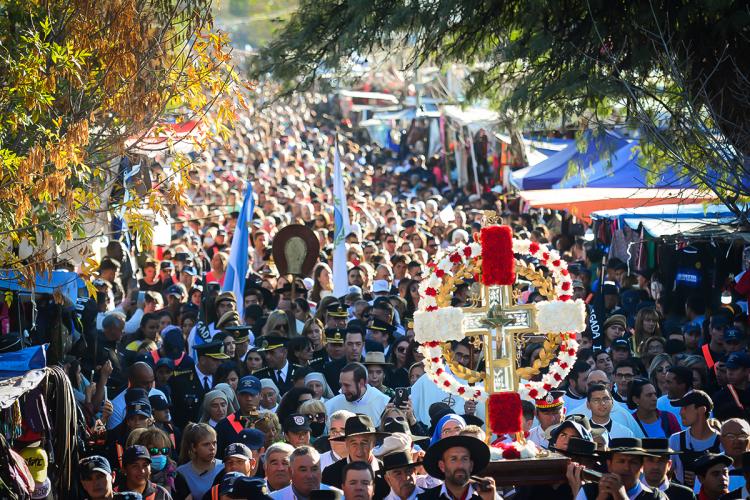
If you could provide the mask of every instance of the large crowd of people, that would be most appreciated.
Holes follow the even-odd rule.
[[[194,156],[186,207],[173,207],[171,244],[143,250],[112,238],[100,263],[96,299],[91,299],[87,349],[64,361],[91,437],[78,468],[84,498],[205,499],[251,498],[442,499],[541,498],[553,492],[561,498],[747,498],[750,461],[750,425],[748,421],[750,357],[746,351],[747,314],[739,300],[708,302],[702,294],[687,294],[679,311],[654,269],[633,269],[617,257],[604,261],[601,247],[571,229],[581,224],[566,214],[550,212],[519,213],[489,185],[478,195],[471,184],[460,189],[445,170],[442,157],[424,158],[423,125],[417,120],[396,139],[400,152],[381,148],[345,132],[339,139],[351,224],[346,240],[348,290],[342,297],[333,293],[334,198],[330,189],[336,128],[334,103],[319,94],[298,94],[287,102],[259,106],[272,92],[259,87],[256,107],[241,117],[228,141],[215,139],[207,151]],[[575,297],[587,302],[588,329],[579,335],[580,353],[562,387],[540,401],[523,401],[524,435],[541,448],[570,456],[566,484],[500,488],[489,475],[481,476],[493,452],[488,444],[504,436],[486,436],[484,404],[450,396],[424,375],[422,356],[414,339],[413,317],[420,300],[418,286],[432,258],[451,245],[470,241],[482,226],[483,210],[497,210],[516,235],[555,247],[569,264]],[[290,223],[309,227],[320,241],[320,257],[309,277],[279,276],[271,251],[275,234]],[[250,271],[241,297],[222,291],[247,179],[252,181],[255,203],[247,257]],[[453,360],[473,370],[482,362],[481,354],[469,340],[452,343]],[[461,307],[470,301],[471,285],[465,282],[454,291],[453,304]],[[520,296],[526,303],[545,299],[527,283]],[[541,344],[529,344],[523,358],[529,366],[538,357]],[[155,186],[168,174],[158,162],[153,167]]]

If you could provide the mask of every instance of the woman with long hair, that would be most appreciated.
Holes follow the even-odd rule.
[[[648,374],[651,382],[657,390],[659,395],[667,393],[666,378],[667,372],[673,365],[672,359],[670,355],[665,353],[661,353],[653,357],[649,365]]]
[[[201,499],[205,493],[209,491],[217,474],[223,469],[222,461],[216,458],[217,450],[217,440],[216,433],[212,427],[205,423],[189,423],[184,430],[180,450],[179,464],[175,481],[175,500],[185,500],[190,494],[195,499]]]
[[[221,363],[214,374],[213,379],[214,384],[225,383],[229,385],[232,389],[236,391],[240,376],[240,369],[238,363],[232,360],[229,360]]]
[[[263,328],[262,335],[275,335],[289,338],[289,321],[288,316],[285,311],[275,310],[270,313]]]
[[[313,351],[310,340],[306,337],[300,336],[290,339],[288,343],[287,342],[288,359],[290,363],[299,365],[305,367],[309,366],[313,356]]]
[[[645,366],[649,366],[654,357],[665,352],[666,341],[663,337],[652,336],[643,339],[639,346],[638,351],[640,357]]]
[[[308,296],[309,300],[317,304],[325,297],[331,295],[333,292],[333,288],[331,278],[331,270],[327,263],[322,262],[317,264],[313,271],[313,286]]]
[[[418,307],[419,301],[420,300],[419,293],[419,288],[420,282],[417,280],[411,280],[408,286],[406,296],[405,298],[407,306],[405,312],[406,316],[414,317],[413,316]]]
[[[658,313],[655,308],[649,308],[651,307],[639,310],[635,319],[634,332],[634,338],[638,345],[648,338],[656,336],[662,337],[662,334],[659,322],[660,318]]]
[[[386,381],[388,387],[406,387],[410,386],[408,372],[409,367],[413,364],[413,356],[410,352],[410,340],[404,336],[394,342],[389,352],[388,360],[391,364],[393,368]]]
[[[313,359],[321,357],[325,349],[325,346],[323,340],[323,333],[324,331],[323,324],[319,319],[312,317],[306,321],[301,333],[301,335],[310,341],[313,352]]]
[[[301,403],[307,400],[313,399],[313,394],[312,390],[305,388],[293,387],[282,397],[276,414],[280,422],[284,422],[287,417],[297,412]]]

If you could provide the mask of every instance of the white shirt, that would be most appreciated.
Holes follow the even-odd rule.
[[[347,410],[356,413],[366,414],[371,418],[374,426],[377,427],[380,423],[380,418],[383,411],[390,400],[388,396],[368,384],[367,383],[364,395],[359,400],[351,402],[346,400],[345,394],[339,394],[333,398],[325,402],[326,412],[329,416],[339,410]]]
[[[126,409],[125,394],[128,389],[125,389],[114,398],[111,401],[113,408],[113,412],[107,423],[107,430],[112,429],[124,421],[125,417]],[[148,396],[159,395],[167,399],[166,395],[160,390],[153,387],[149,392]]]
[[[453,497],[447,489],[444,483],[441,488],[439,498],[445,498],[452,499]],[[464,497],[468,499],[476,492],[470,482],[467,493]],[[495,498],[497,500],[503,500],[496,491]]]
[[[445,402],[452,408],[453,413],[461,415],[466,413],[464,409],[466,400],[461,397],[450,394],[439,387],[428,377],[423,375],[412,385],[411,394],[414,412],[416,419],[430,427],[431,421],[429,413],[429,408],[431,404],[440,401]],[[485,404],[481,402],[477,402],[475,414],[484,420],[485,410]],[[482,388],[484,384],[478,383],[473,387]],[[446,372],[450,372],[450,368],[446,367]],[[457,377],[457,380],[461,381],[461,379]]]
[[[324,453],[320,455],[320,467],[321,471],[326,470],[324,469],[343,458],[335,454],[333,450],[328,450],[330,451]]]
[[[131,334],[136,332],[140,326],[141,319],[144,315],[144,312],[142,308],[137,308],[129,320],[126,321],[123,331],[124,334]]]
[[[633,417],[629,410],[627,410],[618,404],[614,404],[610,416],[613,421],[625,427],[631,431],[634,437],[638,438],[642,438],[646,437],[642,430]],[[571,412],[567,414],[578,414],[583,415],[590,419],[592,415],[591,410],[586,405],[586,400],[584,400],[582,405],[579,406]]]
[[[280,370],[273,369],[275,375],[280,378],[281,381],[286,382],[289,365],[288,359]],[[281,372],[281,376],[279,377],[279,371]]]
[[[416,485],[413,493],[405,500],[412,500],[416,499],[418,495],[424,491],[423,489]],[[402,500],[400,496],[399,496],[391,489],[388,495],[383,500]]]
[[[297,500],[297,497],[293,489],[291,484],[288,486],[270,493],[269,496],[275,500]],[[344,493],[340,490],[322,483],[321,483],[317,489],[322,490],[333,490],[338,491],[343,494]]]
[[[542,429],[540,425],[538,425],[530,429],[528,439],[540,447],[546,449],[549,444],[548,440],[546,436],[545,430]]]
[[[680,416],[680,408],[672,405],[667,395],[666,394],[661,396],[657,400],[657,409],[664,412],[669,412],[675,415],[677,421],[680,425],[682,430],[686,429],[682,424],[682,420]]]
[[[202,373],[196,362],[195,367],[198,383],[207,391],[205,392],[210,391],[213,386],[213,379],[212,375]],[[208,388],[205,387],[204,376],[208,381]]]
[[[685,441],[687,450],[702,451],[711,447],[714,443],[719,434],[714,432],[707,440],[698,440],[692,436],[689,429],[686,432]],[[684,481],[684,468],[679,454],[672,456],[674,474],[678,482],[683,483]],[[669,446],[672,450],[679,451],[684,451],[680,445],[680,433],[674,433],[669,439]]]
[[[607,424],[596,424],[599,425],[604,425],[609,429],[608,431],[609,439],[618,438],[630,438],[635,437],[631,431],[627,428],[611,419]]]

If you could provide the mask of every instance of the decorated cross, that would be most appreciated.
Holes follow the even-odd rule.
[[[510,227],[492,225],[482,229],[478,241],[450,249],[440,260],[430,264],[431,272],[421,284],[419,309],[415,314],[415,336],[425,357],[425,373],[442,389],[467,399],[488,400],[488,425],[494,433],[516,432],[520,421],[520,396],[530,400],[543,398],[565,378],[575,360],[577,345],[574,334],[585,328],[585,307],[582,301],[572,301],[572,285],[566,264],[554,250],[546,249],[531,241],[513,239]],[[452,362],[448,341],[479,336],[484,336],[485,373],[481,374]],[[463,309],[450,306],[450,297],[456,286],[472,276],[479,279],[482,285],[482,306]],[[517,272],[534,284],[548,300],[536,304],[517,305],[512,292]],[[542,354],[532,367],[519,368],[520,354],[531,335],[544,339]],[[534,258],[550,270],[553,280],[548,280],[538,271],[514,255]],[[493,425],[492,413],[507,413],[507,402],[512,408],[512,425]],[[537,382],[530,379],[546,368],[547,372]],[[554,352],[559,344],[556,360]]]

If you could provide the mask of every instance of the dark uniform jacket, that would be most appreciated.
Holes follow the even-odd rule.
[[[242,417],[239,409],[217,423],[215,430],[217,434],[217,458],[223,459],[223,455],[227,446],[234,443],[241,442],[240,433],[243,429],[248,428],[246,417]]]
[[[343,481],[343,471],[348,461],[346,457],[336,462],[323,469],[321,483],[341,489]],[[381,475],[376,474],[374,495],[374,499],[383,499],[389,494],[390,488]],[[373,458],[378,462],[380,469],[382,469],[383,465],[379,459]]]
[[[635,500],[666,500],[671,499],[666,494],[655,488],[651,488],[644,485],[640,494],[635,497]],[[598,483],[588,483],[582,487],[587,499],[592,500],[596,499],[598,495]]]
[[[184,429],[188,421],[197,422],[201,407],[202,400],[206,392],[195,370],[193,365],[190,370],[177,374],[169,379],[169,383],[171,390],[172,401],[173,405],[172,420],[177,427]]]
[[[678,484],[674,482],[670,482],[670,485],[664,492],[670,500],[695,500],[695,495],[691,489],[685,486]]]
[[[287,391],[293,387],[293,382],[297,374],[308,371],[301,366],[295,364],[289,363],[288,366],[285,380],[280,380],[277,374],[278,371],[270,368],[265,368],[253,372],[253,375],[259,379],[267,378],[272,380],[276,385],[280,392],[280,396],[283,396]]]
[[[416,496],[418,500],[453,500],[445,496],[441,496],[442,485],[440,485],[426,490]],[[466,498],[465,500],[481,500],[481,497],[475,490],[472,495]]]

